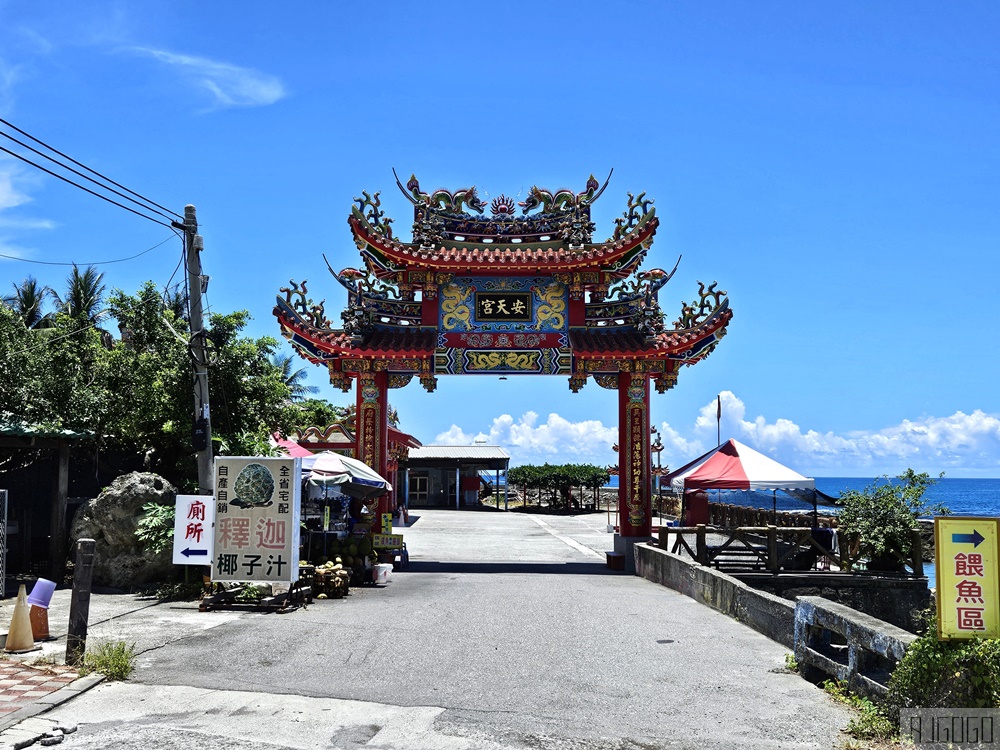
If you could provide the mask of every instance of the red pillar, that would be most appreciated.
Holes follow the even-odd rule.
[[[650,483],[651,475],[649,413],[649,383],[646,375],[620,372],[618,378],[619,410],[619,517],[620,536],[625,537],[648,537],[651,533],[651,506]]]
[[[388,474],[388,374],[384,371],[372,373],[363,373],[359,376],[356,409],[356,437],[358,449],[358,458],[384,477]],[[390,501],[387,495],[379,499],[373,526],[374,533],[381,533],[381,514],[390,512]]]

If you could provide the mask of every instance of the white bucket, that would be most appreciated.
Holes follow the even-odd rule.
[[[373,579],[376,584],[387,584],[391,579],[391,575],[393,566],[390,564],[378,564],[374,566]]]

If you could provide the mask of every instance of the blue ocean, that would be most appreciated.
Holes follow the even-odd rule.
[[[926,491],[924,498],[928,504],[941,504],[948,508],[952,515],[976,515],[1000,517],[1000,479],[970,479],[945,477],[939,479]],[[811,509],[811,504],[801,502],[783,493],[728,491],[720,493],[719,500],[727,503],[769,508],[776,505],[778,510],[798,510]],[[874,482],[874,478],[854,477],[815,477],[815,483],[818,490],[835,498],[846,490],[862,490]],[[612,477],[607,487],[618,488],[617,477]],[[836,512],[836,508],[821,508],[822,512]],[[714,501],[716,493],[711,492]]]
[[[952,515],[967,515],[1000,516],[1000,479],[970,479],[945,477],[940,479],[925,492],[924,499],[930,504],[941,504],[948,508]],[[845,490],[862,490],[873,482],[870,478],[821,478],[815,479],[817,489],[835,497]]]

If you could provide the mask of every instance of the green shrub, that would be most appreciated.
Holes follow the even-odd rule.
[[[172,544],[175,518],[175,507],[151,502],[142,506],[143,514],[137,523],[136,537],[146,545],[150,551],[157,553],[165,549]]]
[[[81,676],[95,672],[103,674],[107,680],[114,681],[127,680],[134,670],[136,657],[134,644],[128,645],[121,641],[110,643],[102,643],[94,650],[85,652],[80,669]]]
[[[935,630],[931,628],[911,645],[891,676],[886,704],[889,715],[896,716],[901,708],[930,707],[970,708],[1000,707],[1000,639],[979,639],[964,641],[939,641]]]
[[[198,599],[204,590],[204,584],[199,582],[165,582],[157,585],[151,592],[151,596],[160,601],[193,601]]]
[[[911,547],[911,531],[919,528],[918,518],[949,513],[948,509],[940,505],[928,504],[923,498],[925,491],[936,482],[926,473],[917,474],[910,468],[905,473],[892,480],[884,476],[878,479],[861,491],[851,490],[843,492],[837,501],[843,508],[838,517],[838,528],[846,534],[857,536],[861,551],[870,559],[889,556],[894,552],[905,554]]]

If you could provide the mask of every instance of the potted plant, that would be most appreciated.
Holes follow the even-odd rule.
[[[923,498],[924,492],[936,482],[926,473],[917,473],[908,468],[905,473],[893,479],[886,476],[880,477],[862,490],[848,490],[843,492],[837,502],[843,508],[838,517],[838,528],[846,534],[855,536],[860,551],[868,560],[868,570],[901,572],[910,549],[913,530],[919,528],[918,518],[933,515],[947,514],[949,509],[939,504],[929,504]]]

